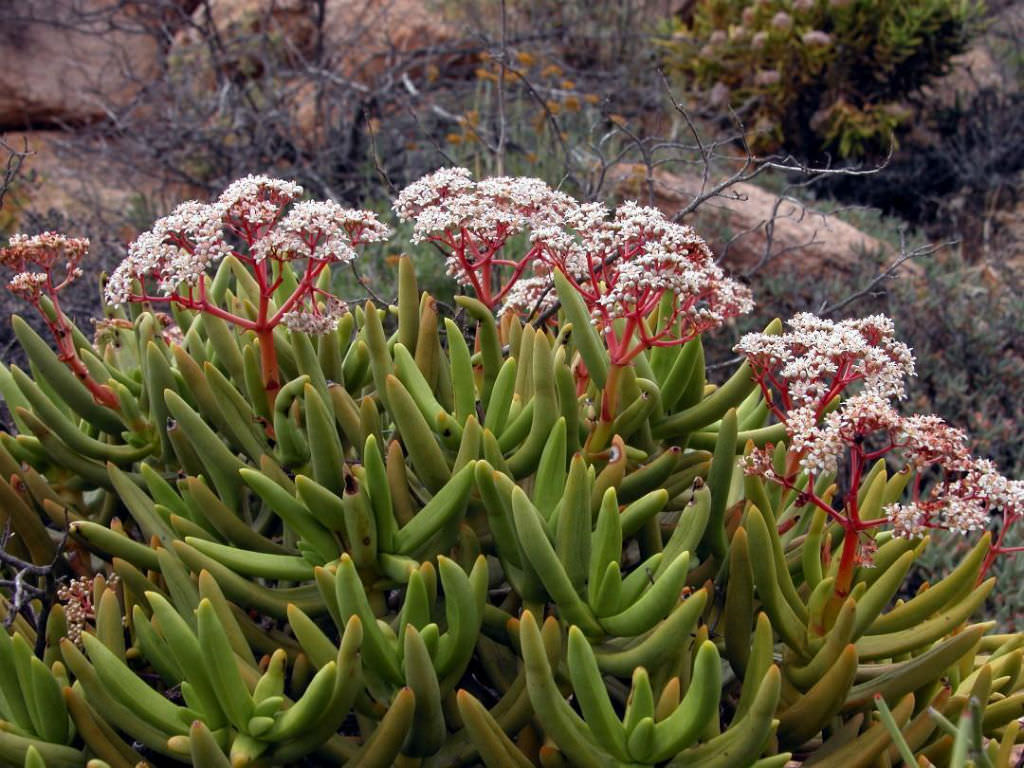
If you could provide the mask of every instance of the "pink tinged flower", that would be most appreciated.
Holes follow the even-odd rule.
[[[783,11],[779,11],[772,17],[771,26],[775,29],[781,31],[789,31],[793,25],[793,19],[789,14]]]
[[[781,80],[781,75],[777,70],[773,70],[761,70],[756,73],[754,77],[754,85],[760,87],[769,87],[778,84]]]
[[[832,41],[830,35],[820,30],[812,30],[805,33],[800,37],[803,44],[809,47],[828,47]]]
[[[364,210],[346,210],[341,218],[341,225],[348,234],[352,246],[363,245],[376,242],[386,242],[393,233],[391,228],[379,220],[375,213]]]
[[[269,257],[285,260],[306,258],[324,262],[347,263],[357,257],[353,245],[386,240],[391,231],[370,212],[349,210],[332,201],[303,201],[295,204],[284,218],[253,244],[249,252],[257,262]]]
[[[751,44],[754,50],[759,50],[763,48],[768,40],[768,34],[763,31],[757,33],[752,37]]]
[[[551,309],[556,305],[558,298],[554,288],[553,282],[548,276],[532,276],[519,279],[507,292],[501,309],[501,314],[515,314],[526,317],[541,314]]]
[[[769,443],[762,447],[755,448],[747,455],[741,459],[741,469],[747,475],[762,477],[767,480],[775,480],[777,476],[774,464],[774,446]]]
[[[919,468],[938,463],[950,471],[964,471],[970,467],[971,458],[968,451],[967,436],[964,431],[951,426],[938,416],[916,414],[903,419],[900,428],[900,441],[903,447],[903,452],[914,467]]]
[[[916,538],[925,534],[928,528],[927,524],[929,517],[928,513],[915,503],[901,504],[895,503],[886,506],[883,510],[892,524],[895,535],[905,538]]]
[[[316,335],[322,335],[334,331],[340,319],[349,309],[344,301],[328,295],[322,307],[316,306],[309,310],[297,310],[285,313],[282,317],[282,324],[292,331]]]
[[[249,175],[231,183],[220,196],[216,204],[226,223],[249,237],[254,237],[277,221],[286,207],[292,202],[300,198],[304,191],[300,185],[287,181],[259,175]]]

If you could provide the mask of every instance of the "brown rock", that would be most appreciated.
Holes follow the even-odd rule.
[[[329,128],[353,120],[353,115],[345,112],[354,100],[338,97],[338,93],[369,93],[383,83],[395,88],[416,90],[467,58],[457,52],[427,53],[430,48],[450,42],[455,34],[437,11],[417,0],[324,0],[322,20],[318,16],[317,4],[308,0],[212,0],[192,13],[192,25],[178,34],[167,58],[171,71],[187,71],[188,80],[199,91],[210,93],[216,86],[215,69],[234,78],[260,77],[269,68],[277,68],[274,93],[296,130],[290,134],[304,152],[323,146]],[[215,54],[208,48],[212,29],[221,42]],[[422,58],[412,54],[423,50]]]
[[[83,153],[83,139],[61,130],[4,133],[4,141],[15,150],[27,152],[21,171],[0,212],[0,227],[9,232],[19,232],[27,211],[41,216],[52,210],[87,225],[102,216],[101,229],[125,243],[137,236],[139,223],[145,220],[147,213],[137,210],[143,202],[161,211],[168,210],[182,200],[197,196],[197,192],[180,184],[158,183],[146,169],[127,167],[117,160],[125,153],[116,145],[104,140],[103,146],[91,146]],[[86,233],[77,231],[65,233],[76,237]],[[113,265],[105,262],[105,268]]]
[[[36,126],[84,123],[102,119],[107,115],[109,105],[126,103],[155,72],[159,52],[155,37],[132,32],[139,30],[141,21],[123,10],[112,16],[105,11],[111,5],[101,0],[84,0],[74,3],[55,3],[42,0],[25,0],[11,5],[5,11],[5,22],[0,27],[0,127],[16,130]]]
[[[811,274],[834,270],[847,271],[861,254],[883,252],[887,248],[882,242],[833,216],[815,212],[797,202],[782,198],[751,183],[737,183],[702,204],[687,222],[694,226],[733,272],[750,272],[778,260]],[[684,208],[701,193],[702,179],[697,176],[684,176],[656,170],[653,179],[654,204],[669,217]],[[620,195],[646,200],[645,168],[632,165],[617,171],[613,177]]]
[[[261,61],[276,58],[294,64],[310,61],[318,49],[328,52],[328,70],[340,77],[350,78],[365,85],[387,69],[395,55],[429,47],[449,39],[451,35],[442,18],[427,4],[414,0],[326,0],[323,6],[323,20],[318,20],[317,3],[307,0],[212,0],[193,12],[193,26],[177,35],[171,55],[182,54],[197,44],[206,44],[207,30],[214,29],[226,45],[228,61],[222,61],[221,66],[237,66],[241,76],[257,74]],[[254,43],[263,46],[254,50]]]

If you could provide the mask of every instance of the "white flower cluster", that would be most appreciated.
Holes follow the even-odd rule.
[[[901,430],[902,418],[892,407],[889,400],[872,391],[867,391],[849,398],[836,410],[826,415],[819,426],[815,422],[813,409],[807,406],[790,412],[797,415],[797,419],[787,421],[787,431],[791,436],[791,447],[802,454],[801,465],[808,473],[835,472],[840,458],[845,455],[849,446],[870,436],[882,434],[891,442],[895,441],[897,433]]]
[[[249,175],[231,183],[218,198],[217,205],[226,222],[242,234],[255,234],[274,224],[279,218],[288,204],[300,198],[304,190],[300,185],[287,181],[259,175]]]
[[[573,212],[579,205],[571,197],[552,189],[543,181],[533,178],[496,177],[474,182],[469,171],[462,168],[446,168],[427,176],[404,188],[393,206],[400,219],[413,221],[413,242],[433,241],[444,244],[449,251],[447,262],[448,273],[466,286],[473,283],[467,270],[494,257],[508,238],[528,229],[533,230],[555,224]]]
[[[602,270],[605,259],[616,251],[618,241],[614,224],[609,220],[610,210],[602,203],[584,203],[571,210],[559,221],[549,221],[536,226],[531,233],[531,241],[542,248],[542,261],[537,265],[541,271],[556,267],[577,280],[594,279]]]
[[[155,278],[160,291],[170,295],[182,284],[194,284],[211,264],[233,252],[224,237],[220,205],[188,201],[179,205],[167,216],[156,221],[152,228],[138,237],[129,247],[128,257],[111,274],[106,287],[106,301],[115,306],[128,302],[134,293],[134,281],[144,282],[147,277]]]
[[[534,232],[533,241],[542,245],[545,258],[578,280],[586,279],[592,282],[584,290],[593,294],[592,310],[598,323],[607,323],[619,318],[648,313],[665,293],[675,296],[677,310],[685,319],[684,332],[690,335],[704,331],[753,308],[753,302],[748,288],[724,276],[706,243],[691,227],[668,221],[658,209],[626,201],[609,220],[607,208],[599,204],[583,204],[565,218],[565,227],[547,226]]]
[[[287,260],[298,258],[308,258],[320,261],[347,263],[357,257],[352,243],[366,243],[387,240],[391,231],[370,212],[349,210],[332,201],[303,201],[295,204],[283,219],[252,245],[250,252],[257,262],[270,257]]]
[[[292,331],[314,335],[322,335],[334,331],[340,319],[348,310],[347,304],[343,301],[332,296],[327,296],[322,308],[314,306],[313,310],[306,311],[298,310],[285,313],[282,317],[282,324]]]
[[[403,189],[394,204],[395,211],[404,220],[416,219],[423,211],[441,206],[445,200],[458,197],[465,193],[471,192],[475,185],[470,171],[464,168],[443,168],[414,182]]]
[[[521,278],[513,284],[506,294],[501,310],[501,314],[515,314],[528,317],[534,314],[541,314],[550,309],[556,304],[558,297],[551,279],[545,276],[539,275]]]
[[[667,221],[659,210],[630,202],[619,207],[613,216],[602,203],[581,203],[532,178],[495,178],[474,182],[468,169],[443,169],[414,183],[401,192],[393,206],[401,218],[413,221],[413,242],[433,241],[447,248],[447,271],[464,285],[471,285],[479,292],[489,285],[492,265],[514,267],[519,281],[508,288],[502,311],[530,311],[549,283],[552,269],[562,270],[578,283],[598,325],[605,325],[620,317],[646,315],[666,291],[677,298],[677,311],[686,318],[685,330],[691,336],[753,308],[748,289],[728,279],[715,263],[707,244],[689,227]],[[499,253],[509,237],[528,230],[531,250],[516,256]]]
[[[791,331],[777,335],[747,333],[733,349],[744,356],[759,373],[770,373],[774,381],[786,391],[794,408],[803,405],[823,406],[822,398],[836,394],[854,381],[862,381],[864,391],[874,392],[883,397],[904,397],[904,378],[914,375],[914,360],[910,348],[895,339],[892,321],[881,314],[858,319],[835,322],[807,313],[799,313],[788,322]]]
[[[938,527],[961,533],[984,529],[994,514],[1003,513],[1005,523],[1017,518],[1024,509],[1024,482],[1010,480],[999,474],[992,462],[970,456],[966,434],[935,415],[901,415],[893,408],[890,400],[876,391],[868,390],[852,396],[818,422],[814,406],[803,405],[787,413],[787,432],[790,436],[790,448],[800,456],[800,468],[812,475],[837,472],[841,461],[856,451],[878,455],[891,453],[903,457],[907,471],[934,471],[939,477],[925,493],[915,483],[912,501],[888,504],[883,510],[898,536],[919,537],[929,528]],[[751,452],[743,463],[744,472],[772,480],[777,480],[770,449]]]
[[[903,447],[903,452],[911,464],[918,469],[940,461],[948,471],[966,471],[971,468],[972,458],[969,453],[967,435],[963,430],[953,427],[937,416],[930,414],[916,414],[901,419],[899,441]]]
[[[985,529],[993,518],[1001,515],[1004,528],[1016,521],[1024,511],[1024,481],[1008,479],[999,473],[990,460],[966,456],[964,451],[958,451],[953,457],[952,465],[943,462],[942,467],[946,472],[953,471],[955,476],[934,485],[926,496],[911,503],[888,505],[885,510],[892,522],[897,535],[909,537],[919,536],[931,527],[941,526],[950,530],[964,534],[972,531]]]
[[[976,458],[968,475],[972,480],[972,484],[987,501],[991,510],[999,510],[1009,515],[1018,516],[1024,513],[1024,480],[1011,480],[1000,474],[993,463],[989,460]]]
[[[137,297],[135,284],[154,279],[160,293],[169,297],[183,285],[195,285],[213,263],[232,253],[256,262],[269,258],[284,260],[302,259],[347,262],[355,257],[353,246],[387,239],[391,232],[372,212],[348,210],[333,202],[295,201],[303,192],[302,187],[291,182],[262,176],[247,176],[231,184],[214,203],[184,202],[130,244],[128,256],[108,279],[105,296],[108,303],[117,306]],[[248,249],[246,253],[236,253],[227,240],[225,230],[244,241]]]

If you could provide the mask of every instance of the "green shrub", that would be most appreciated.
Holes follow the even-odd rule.
[[[754,149],[769,151],[781,146],[809,154],[837,153],[842,157],[884,156],[898,132],[914,114],[906,100],[931,79],[945,71],[952,57],[964,50],[979,6],[960,0],[927,0],[870,2],[866,0],[698,0],[691,21],[676,21],[663,51],[665,65],[684,87],[700,92],[700,106],[736,110],[752,132]]]

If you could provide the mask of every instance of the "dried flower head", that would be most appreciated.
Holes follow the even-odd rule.
[[[332,332],[337,326],[339,320],[348,310],[348,305],[343,301],[332,296],[327,296],[322,307],[314,303],[311,310],[298,310],[285,313],[282,317],[282,324],[293,331],[317,335],[322,335]]]
[[[85,238],[72,238],[53,232],[45,232],[32,236],[17,234],[11,236],[7,247],[0,249],[0,264],[16,273],[8,283],[7,288],[14,294],[37,307],[44,294],[54,300],[58,292],[82,275],[79,265],[89,248],[89,240]]]
[[[93,601],[95,585],[95,577],[78,577],[58,586],[57,591],[57,598],[63,604],[67,625],[67,638],[80,647],[82,634],[91,622],[95,620],[95,611]],[[119,580],[117,574],[112,574],[106,578],[106,588],[115,588]]]
[[[72,327],[61,307],[59,293],[83,274],[79,265],[89,248],[89,239],[73,238],[53,232],[45,232],[41,234],[29,236],[17,234],[11,236],[8,247],[0,249],[0,264],[16,273],[7,284],[8,290],[34,307],[50,330],[57,348],[58,357],[90,391],[96,401],[107,407],[118,408],[118,400],[111,389],[93,378],[92,373],[80,358],[74,342]],[[50,306],[45,305],[44,300],[48,300]]]
[[[16,272],[30,271],[33,267],[46,271],[62,265],[68,272],[76,267],[87,253],[91,242],[86,238],[72,238],[52,231],[34,235],[15,234],[10,237],[8,246],[0,250],[0,264]]]

